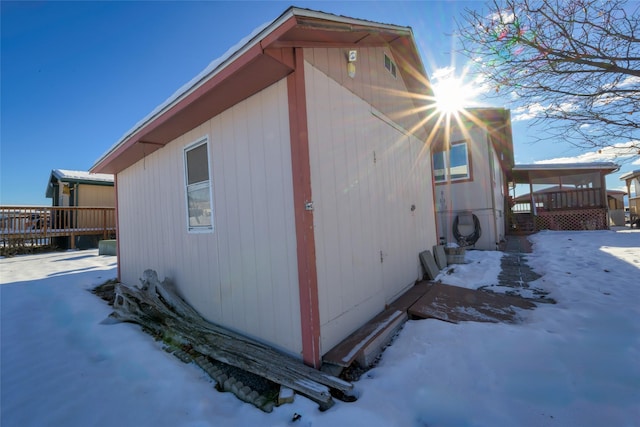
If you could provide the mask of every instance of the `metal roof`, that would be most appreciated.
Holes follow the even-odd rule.
[[[631,171],[620,176],[620,180],[624,180],[632,178],[638,176],[640,176],[640,169],[636,169],[638,170]]]
[[[75,181],[98,182],[114,183],[114,178],[113,174],[92,173],[85,171],[79,171],[59,169],[53,169],[51,174],[60,180],[65,181]]]
[[[86,171],[79,171],[60,169],[52,169],[45,193],[45,197],[49,198],[53,198],[53,189],[54,181],[64,182],[78,184],[85,184],[109,186],[114,186],[114,174],[91,173]]]
[[[580,170],[585,169],[606,170],[610,169],[612,172],[618,169],[618,165],[612,162],[593,162],[589,163],[547,163],[525,164],[514,165],[513,170],[518,171],[553,170],[577,169]]]
[[[618,171],[620,166],[612,162],[594,162],[590,163],[549,163],[525,164],[515,165],[510,173],[510,179],[516,183],[525,183],[532,179],[537,179],[575,175],[580,173],[593,172],[602,172],[609,174]]]

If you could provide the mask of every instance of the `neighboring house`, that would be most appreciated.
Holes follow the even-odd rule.
[[[616,190],[607,190],[607,197],[609,217],[609,226],[625,226],[624,196],[628,194],[624,191]]]
[[[608,226],[625,226],[624,211],[624,204],[623,197],[627,194],[623,191],[613,190],[606,190],[608,217]],[[572,194],[577,190],[572,186],[552,186],[533,193],[537,202],[536,207],[538,211],[541,209],[546,210],[550,210],[548,206],[554,204],[553,193],[561,193]],[[527,193],[514,198],[513,201],[517,207],[516,209],[530,209],[531,194]],[[570,206],[568,199],[566,208],[578,207],[576,198],[576,206]],[[546,196],[552,194],[551,198]],[[585,197],[585,204],[587,199]],[[589,204],[593,203],[589,201]]]
[[[52,199],[52,206],[60,208],[82,207],[87,208],[115,208],[114,176],[110,174],[95,173],[58,169],[52,169],[46,191],[46,197]],[[51,211],[49,229],[76,229],[82,231],[84,235],[67,236],[54,238],[54,243],[59,247],[65,248],[72,247],[85,248],[98,246],[98,240],[105,234],[99,233],[94,235],[90,234],[90,230],[96,229],[102,229],[113,220],[111,212],[108,218],[104,217],[107,213],[84,209],[79,211],[72,209],[56,209]],[[74,238],[73,243],[68,239]]]
[[[95,207],[115,207],[114,175],[110,174],[96,174],[83,171],[77,171],[58,169],[52,169],[46,191],[46,197],[52,199],[52,206],[67,207],[72,206]]]
[[[636,227],[640,228],[640,169],[623,174],[620,179],[626,182],[629,205],[629,217],[631,226],[635,225]]]
[[[496,250],[505,237],[506,213],[508,209],[507,199],[509,195],[507,177],[514,163],[513,146],[509,111],[502,109],[468,109],[456,119],[452,118],[452,125],[449,137],[440,134],[439,142],[432,149],[435,190],[436,215],[439,237],[449,243],[453,242],[479,249]]]
[[[511,178],[515,184],[525,184],[529,186],[529,193],[514,198],[514,202],[511,229],[532,232],[545,229],[560,230],[608,229],[609,225],[608,213],[609,205],[608,193],[606,189],[606,175],[617,171],[620,166],[609,162],[597,163],[549,164],[517,165],[512,169]]]
[[[118,213],[119,279],[134,286],[145,269],[152,269],[175,283],[186,300],[209,320],[261,340],[296,356],[319,368],[322,355],[379,312],[423,275],[418,254],[437,243],[429,145],[424,144],[430,133],[427,99],[433,95],[410,28],[371,22],[291,7],[283,15],[250,35],[142,121],[95,163],[92,172],[115,173]]]

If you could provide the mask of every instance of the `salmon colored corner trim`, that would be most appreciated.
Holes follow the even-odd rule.
[[[294,50],[295,71],[287,77],[291,153],[293,184],[293,196],[296,234],[302,344],[302,354],[304,363],[319,370],[321,364],[320,355],[320,329],[319,306],[314,234],[313,223],[313,211],[305,209],[306,202],[312,202],[311,193],[311,177],[309,153],[304,67],[303,49],[298,48]]]
[[[116,173],[114,176],[114,182],[115,204],[115,215],[116,237],[116,249],[117,271],[117,281],[121,283],[121,260],[120,251],[119,220],[118,185],[118,176]]]

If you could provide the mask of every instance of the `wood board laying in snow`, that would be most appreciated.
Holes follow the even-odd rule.
[[[113,317],[118,320],[137,323],[162,336],[170,336],[172,340],[188,345],[197,352],[222,362],[245,370],[290,388],[308,397],[318,403],[322,409],[327,409],[333,405],[330,389],[335,389],[344,394],[348,393],[354,388],[352,384],[308,367],[298,360],[279,352],[268,346],[208,322],[178,296],[174,288],[167,280],[160,282],[155,271],[146,269],[141,280],[143,288],[135,288],[120,284],[116,285]]]

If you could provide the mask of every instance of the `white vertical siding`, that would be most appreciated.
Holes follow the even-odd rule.
[[[390,49],[380,46],[374,47],[359,47],[356,65],[356,73],[353,78],[348,76],[345,58],[348,52],[349,48],[327,48],[321,47],[305,48],[304,57],[311,65],[366,102],[407,129],[414,126],[415,118],[404,113],[415,108],[414,99],[406,94],[407,90],[401,76],[400,70],[397,71],[397,77],[393,77],[389,71],[384,68],[384,59],[385,55],[395,61]],[[417,137],[426,140],[426,134],[423,126],[415,129]]]
[[[326,352],[363,323],[384,309],[384,305],[421,277],[418,253],[436,243],[435,224],[432,199],[430,153],[419,155],[424,145],[414,137],[407,134],[369,104],[306,61],[305,67],[311,175],[314,209],[314,220],[321,328],[321,352]]]
[[[291,167],[286,81],[282,80],[178,138],[122,172],[118,175],[121,269],[123,282],[134,285],[145,269],[154,268],[161,278],[168,277],[175,282],[187,301],[209,320],[258,338],[295,355],[301,354],[301,339]],[[188,233],[186,225],[183,148],[206,135],[209,141],[210,175],[213,193],[215,229],[213,233]]]

